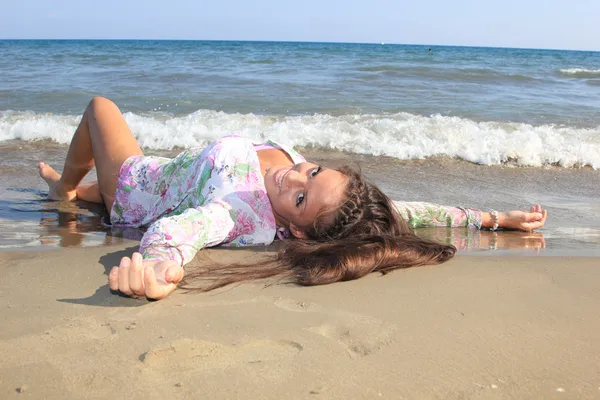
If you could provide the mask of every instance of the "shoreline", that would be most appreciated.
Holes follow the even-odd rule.
[[[459,249],[465,243],[476,243],[475,248],[488,248],[513,249],[539,247],[540,241],[545,243],[544,252],[575,254],[580,250],[589,255],[600,246],[600,204],[595,201],[600,183],[600,171],[585,169],[515,167],[478,165],[464,161],[441,158],[421,160],[402,160],[381,156],[352,155],[342,152],[305,147],[303,151],[308,159],[332,168],[347,164],[358,166],[368,179],[375,183],[393,199],[407,201],[425,201],[434,203],[483,209],[492,208],[497,210],[526,209],[533,204],[540,204],[550,212],[546,227],[536,233],[539,237],[522,238],[518,240],[504,232],[499,234],[499,241],[488,237],[488,233],[481,232],[482,238],[453,229],[432,234],[438,241],[454,243]],[[18,152],[14,145],[0,147],[2,178],[0,184],[0,251],[9,244],[16,249],[25,244],[33,245],[33,250],[45,243],[52,246],[99,245],[118,240],[103,221],[107,214],[101,206],[85,202],[65,203],[44,200],[47,187],[38,175],[33,160],[42,160],[55,167],[59,172],[67,150],[66,146],[55,144],[40,145],[32,142],[22,142],[23,148]],[[175,152],[149,151],[148,154],[172,156]],[[95,179],[93,170],[84,181]],[[140,240],[142,234],[138,232],[133,238]],[[425,236],[431,233],[420,230]]]
[[[383,277],[373,274],[360,280],[315,287],[251,282],[204,294],[185,294],[178,290],[166,299],[154,303],[110,294],[105,271],[136,246],[134,241],[103,247],[61,249],[51,252],[0,253],[0,292],[7,301],[0,309],[0,355],[4,361],[0,369],[0,398],[21,398],[20,387],[29,398],[65,399],[126,397],[135,398],[269,398],[449,398],[597,398],[600,385],[600,371],[596,369],[600,345],[600,317],[598,313],[600,274],[598,258],[578,257],[458,257],[443,265],[395,271]],[[261,255],[251,250],[210,249],[206,256],[227,263]]]
[[[477,165],[464,161],[441,158],[409,161],[380,156],[350,155],[346,153],[307,147],[304,152],[308,159],[329,167],[338,167],[345,164],[358,165],[367,178],[376,184],[393,199],[408,201],[425,201],[434,203],[483,209],[493,208],[497,210],[526,209],[533,204],[540,204],[549,211],[549,218],[545,227],[533,234],[515,237],[515,233],[500,232],[497,237],[491,237],[489,232],[469,233],[455,229],[442,229],[435,232],[420,228],[417,233],[439,241],[454,244],[460,249],[499,249],[503,250],[542,249],[542,254],[565,255],[577,255],[580,251],[589,256],[598,256],[600,247],[600,205],[595,200],[600,182],[600,171],[585,169],[509,167]],[[4,172],[0,181],[0,250],[17,251],[21,246],[30,245],[33,252],[42,247],[100,246],[119,241],[122,233],[111,230],[103,221],[107,216],[102,206],[84,202],[64,203],[44,200],[47,188],[37,173],[37,169],[30,160],[43,160],[59,169],[68,147],[59,145],[39,146],[30,142],[23,142],[26,146],[21,152],[0,146],[0,152],[4,157],[0,170]],[[140,240],[142,233],[129,231],[124,237]],[[169,156],[174,152],[148,152]],[[93,171],[84,180],[94,180]]]

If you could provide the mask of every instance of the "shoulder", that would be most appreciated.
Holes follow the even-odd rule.
[[[301,163],[306,161],[306,159],[290,145],[285,144],[277,142],[273,140],[269,140],[268,143],[284,151],[290,156],[294,163]]]

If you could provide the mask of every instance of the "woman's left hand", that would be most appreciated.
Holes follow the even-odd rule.
[[[547,215],[547,210],[543,209],[539,204],[531,207],[530,212],[519,211],[499,212],[498,218],[499,228],[526,231],[531,231],[543,227],[546,221]]]

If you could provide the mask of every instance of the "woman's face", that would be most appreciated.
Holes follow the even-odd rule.
[[[339,171],[323,168],[316,164],[305,162],[301,164],[273,166],[267,170],[264,179],[267,192],[276,220],[279,226],[289,227],[294,236],[303,237],[303,228],[311,226],[320,212],[336,208],[341,204],[348,178]]]

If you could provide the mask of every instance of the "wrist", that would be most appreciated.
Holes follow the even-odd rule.
[[[481,227],[485,229],[494,230],[504,227],[505,217],[505,212],[500,212],[493,210],[488,211],[490,212],[482,212],[482,222]]]

